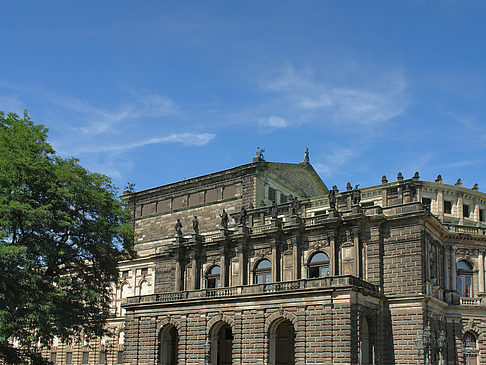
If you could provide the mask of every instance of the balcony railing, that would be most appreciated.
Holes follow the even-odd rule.
[[[481,306],[482,304],[482,302],[481,298],[475,298],[465,297],[461,297],[460,299],[460,303],[461,305],[472,306]]]
[[[445,227],[451,232],[456,233],[460,233],[478,235],[485,235],[486,233],[486,229],[481,227],[475,227],[460,225],[448,224],[444,224]]]
[[[173,302],[185,300],[207,298],[217,298],[249,295],[268,294],[282,292],[313,290],[321,288],[358,287],[364,288],[373,292],[378,292],[377,286],[356,277],[347,275],[349,276],[328,276],[323,278],[309,279],[304,279],[293,281],[279,282],[263,284],[206,289],[155,294],[140,296],[128,297],[126,304],[154,303],[159,302]]]

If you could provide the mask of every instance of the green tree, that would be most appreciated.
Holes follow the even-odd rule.
[[[107,176],[90,172],[81,166],[75,158],[59,158],[47,140],[47,130],[44,126],[34,124],[26,114],[22,118],[15,114],[0,113],[0,360],[13,364],[31,361],[36,362],[35,344],[50,345],[54,336],[68,341],[82,332],[89,335],[100,335],[104,333],[105,320],[110,316],[109,306],[111,295],[110,284],[118,280],[117,261],[133,255],[133,233],[128,212],[117,196],[117,191]],[[14,339],[22,346],[11,346]]]

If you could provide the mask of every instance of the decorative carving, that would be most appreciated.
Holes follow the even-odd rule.
[[[195,234],[199,234],[199,222],[197,216],[194,216],[193,220],[192,221],[192,226]]]

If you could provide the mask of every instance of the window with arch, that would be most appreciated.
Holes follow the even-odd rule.
[[[473,268],[471,264],[465,260],[462,260],[458,262],[456,267],[457,271],[457,289],[460,297],[473,297]]]
[[[208,271],[207,278],[206,287],[209,288],[218,288],[221,286],[221,282],[220,278],[221,272],[220,266],[216,265],[215,265]]]
[[[462,349],[463,351],[463,355],[465,358],[465,363],[469,365],[477,365],[477,354],[478,356],[477,349],[477,339],[474,333],[473,333],[469,331],[464,334],[463,341]]]
[[[318,253],[313,254],[309,262],[308,267],[308,278],[318,278],[326,276],[329,274],[329,257],[325,253],[321,252],[316,252]]]
[[[254,283],[257,284],[261,284],[268,283],[272,281],[271,277],[272,271],[272,267],[271,263],[268,259],[267,259],[260,260],[255,269],[254,278]]]

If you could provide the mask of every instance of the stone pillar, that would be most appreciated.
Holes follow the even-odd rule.
[[[478,267],[479,271],[478,274],[479,278],[478,283],[479,283],[478,294],[481,294],[485,292],[485,282],[484,277],[485,279],[484,272],[484,253],[481,251],[479,251],[478,258]]]
[[[354,246],[353,249],[353,275],[357,277],[360,277],[360,257],[359,238],[358,229],[353,229],[351,232],[353,239]]]
[[[221,247],[220,250],[221,261],[220,272],[221,287],[226,287],[228,286],[227,275],[227,264],[226,251],[224,247]]]
[[[450,262],[452,274],[452,281],[451,286],[452,290],[457,290],[456,264],[456,258],[455,251],[455,247],[452,247],[451,250],[451,260]]]
[[[195,290],[199,289],[198,287],[199,277],[198,279],[197,261],[196,254],[195,252],[191,252],[190,256],[191,264],[191,277],[192,281],[191,284],[190,289]]]
[[[437,214],[440,218],[441,221],[443,221],[444,215],[444,208],[443,195],[443,191],[441,190],[439,190],[437,194]],[[432,213],[434,213],[433,210]]]
[[[239,271],[239,285],[245,285],[245,278],[246,272],[245,267],[243,243],[241,241],[238,245],[237,250],[238,259]]]
[[[476,226],[479,227],[480,227],[480,209],[478,204],[477,203],[476,199],[475,198],[474,210],[473,214],[476,222]]]
[[[180,255],[177,255],[176,257],[175,270],[175,276],[174,291],[180,291],[184,289],[182,288],[181,287],[181,266],[180,259],[181,259]]]
[[[334,276],[338,274],[336,272],[337,268],[337,262],[336,253],[337,255],[335,244],[335,232],[333,231],[328,231],[328,236],[330,248],[330,255],[329,272],[331,276]]]
[[[463,209],[463,198],[462,193],[458,195],[457,204],[457,208],[459,220],[459,225],[463,225],[464,224]]]
[[[299,275],[299,254],[298,256],[299,249],[298,240],[299,239],[296,238],[292,239],[292,256],[293,254],[292,261],[293,261],[292,266],[293,266],[292,271],[292,280],[297,280],[300,278]]]
[[[276,242],[273,242],[272,245],[272,250],[271,259],[272,269],[271,274],[272,278],[272,282],[277,282],[277,273],[278,269],[277,260],[277,247]]]
[[[445,275],[444,286],[446,291],[451,289],[450,280],[450,261],[451,263],[450,254],[450,250],[447,246],[445,249],[444,256],[444,277]]]

